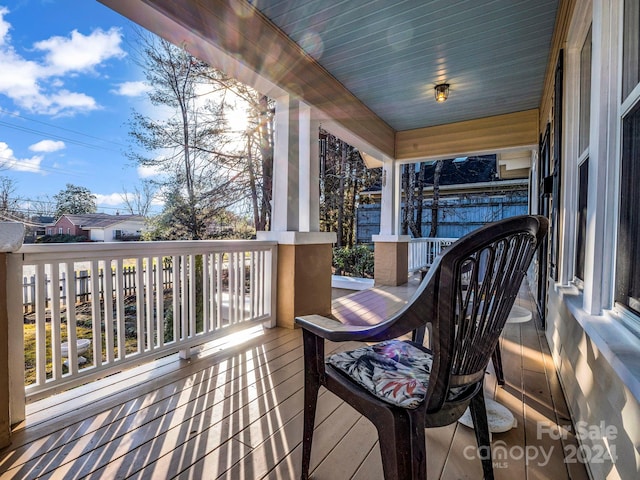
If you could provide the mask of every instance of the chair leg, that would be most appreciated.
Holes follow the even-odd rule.
[[[315,421],[316,409],[320,384],[320,365],[323,365],[324,357],[324,340],[304,330],[303,337],[305,366],[304,385],[303,436],[303,445],[301,479],[307,480],[309,473],[311,452]]]
[[[385,480],[421,480],[426,479],[426,463],[425,430],[424,418],[416,418],[420,415],[411,415],[415,412],[405,411],[396,415],[392,414],[383,421],[377,424],[378,433]]]
[[[483,472],[485,480],[494,480],[492,461],[490,435],[488,422],[483,389],[482,389],[472,398],[470,408],[478,447],[482,461]]]
[[[307,480],[309,472],[311,451],[314,429],[317,400],[319,389],[319,385],[312,375],[305,376],[304,397],[304,405],[303,442],[302,467],[301,480]]]
[[[495,348],[492,355],[492,361],[496,375],[497,380],[498,384],[502,386],[505,383],[502,362],[501,357],[501,353],[499,343],[498,343]]]

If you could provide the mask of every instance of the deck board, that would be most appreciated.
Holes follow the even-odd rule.
[[[199,479],[203,478],[288,480],[300,476],[303,392],[303,356],[300,330],[268,329],[246,342],[224,349],[221,343],[198,350],[189,361],[171,356],[29,405],[27,420],[14,430],[12,446],[0,451],[0,479],[65,478]],[[560,426],[570,424],[567,408],[544,336],[536,328],[536,322],[507,326],[501,340],[506,384],[498,387],[491,365],[485,383],[485,392],[511,409],[519,423],[512,431],[494,435],[492,440],[510,446],[554,447],[549,464],[542,466],[511,458],[495,469],[496,479],[588,479],[582,464],[564,465],[563,452],[567,445],[576,445],[576,438],[570,435],[562,441],[536,437],[537,421]],[[311,462],[313,479],[379,480],[383,478],[377,433],[373,425],[330,392],[321,388]],[[472,429],[456,424],[427,431],[428,478],[480,478],[481,462],[471,454],[476,441]],[[335,318],[358,317],[367,324],[403,306],[416,284],[398,288],[381,288],[334,300]],[[327,343],[327,353],[357,346]],[[527,292],[517,300],[522,306],[532,305]],[[378,311],[362,315],[366,308],[373,305]]]

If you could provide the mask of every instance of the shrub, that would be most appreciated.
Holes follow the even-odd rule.
[[[342,275],[369,278],[373,278],[374,268],[374,257],[373,252],[367,245],[357,245],[351,248],[345,247],[337,247],[333,249],[333,265],[336,275]]]
[[[62,234],[48,235],[48,234],[41,237],[37,238],[35,243],[68,243],[87,242],[89,241],[86,236],[77,236],[66,234]]]

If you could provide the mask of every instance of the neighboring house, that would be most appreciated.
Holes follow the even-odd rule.
[[[46,234],[51,235],[63,234],[77,236],[83,236],[92,241],[111,242],[116,241],[139,240],[145,227],[144,217],[135,215],[122,215],[118,214],[114,215],[101,213],[95,213],[93,214],[67,214],[63,215],[53,224],[46,226]]]
[[[25,232],[24,243],[34,243],[37,238],[41,237],[47,233],[47,227],[55,221],[55,217],[51,216],[43,215],[34,215],[29,218],[28,222],[25,222]]]
[[[489,222],[516,215],[528,214],[529,202],[529,169],[530,155],[522,155],[522,159],[510,152],[508,159],[505,155],[488,155],[461,157],[445,160],[439,179],[440,190],[437,237],[457,238]],[[378,185],[360,193],[361,198],[368,198],[374,203],[362,203],[357,208],[357,243],[370,243],[373,236],[380,232],[380,212],[381,186]],[[431,228],[431,212],[433,197],[433,183],[435,162],[430,162],[425,168],[425,184],[423,195],[422,236],[428,236]],[[419,167],[415,167],[415,175],[418,175]]]

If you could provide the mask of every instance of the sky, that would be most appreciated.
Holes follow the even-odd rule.
[[[50,197],[61,191],[69,183],[87,188],[97,196],[98,212],[113,213],[123,210],[122,194],[125,190],[130,192],[154,172],[138,168],[124,153],[134,147],[129,137],[127,124],[133,109],[144,112],[148,106],[143,72],[137,67],[130,52],[137,27],[125,18],[94,0],[0,0],[0,175],[13,179],[22,208],[28,208],[30,201]],[[156,213],[162,207],[155,205]]]

